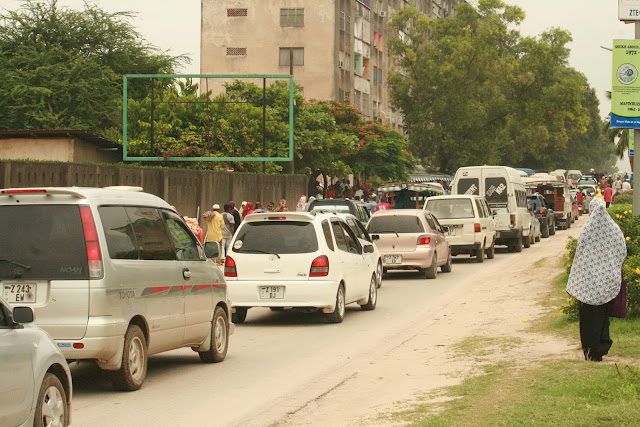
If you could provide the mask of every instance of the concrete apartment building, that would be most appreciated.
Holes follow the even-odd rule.
[[[410,5],[435,18],[445,17],[452,13],[455,4],[465,0],[202,0],[201,51],[200,74],[289,74],[292,57],[294,82],[302,87],[305,98],[349,102],[360,110],[364,118],[379,121],[403,132],[401,115],[390,108],[386,78],[387,73],[394,65],[384,44],[391,38],[388,22],[390,13]],[[202,79],[202,89],[218,92],[221,81],[214,79]]]

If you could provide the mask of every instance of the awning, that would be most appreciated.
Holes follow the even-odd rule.
[[[411,176],[411,182],[436,182],[440,181],[445,182],[450,182],[453,180],[453,176],[444,175],[440,176],[437,176],[432,175],[428,176]]]

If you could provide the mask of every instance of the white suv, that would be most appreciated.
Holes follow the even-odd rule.
[[[476,257],[477,262],[482,263],[486,252],[488,259],[493,259],[495,254],[495,240],[496,236],[495,223],[484,197],[469,195],[451,195],[447,196],[437,196],[428,198],[423,208],[432,213],[442,225],[448,227],[446,239],[450,243],[452,255],[469,254]]]
[[[334,214],[318,213],[287,212],[283,213],[261,213],[247,216],[235,234],[230,251],[225,260],[225,273],[235,323],[243,323],[250,307],[268,307],[273,310],[292,309],[306,310],[321,309],[330,323],[341,323],[345,314],[345,305],[356,302],[365,310],[372,310],[376,308],[378,279],[376,273],[377,264],[369,262],[367,255],[374,252],[373,244],[367,243],[363,244],[343,219]]]

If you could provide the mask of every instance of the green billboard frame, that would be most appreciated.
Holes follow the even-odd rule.
[[[294,95],[294,86],[293,75],[287,74],[282,75],[250,74],[238,74],[234,75],[222,74],[128,74],[123,76],[123,161],[194,161],[223,162],[227,161],[244,162],[289,162],[293,160],[293,117]],[[289,142],[288,157],[166,157],[129,156],[127,149],[127,120],[128,98],[128,79],[141,79],[145,78],[148,79],[159,78],[180,79],[189,78],[193,79],[212,78],[240,79],[255,78],[266,79],[289,80]]]

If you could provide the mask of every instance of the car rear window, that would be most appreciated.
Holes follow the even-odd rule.
[[[88,279],[88,267],[83,228],[78,205],[46,205],[0,206],[0,279],[25,279],[58,280]]]
[[[458,181],[457,186],[457,194],[466,195],[479,195],[479,178],[463,178]]]
[[[443,219],[451,219],[474,218],[475,216],[473,209],[471,199],[450,199],[428,200],[426,209],[433,214],[436,218]]]
[[[383,215],[385,216],[372,217],[368,224],[368,231],[370,234],[379,233],[421,233],[425,231],[422,223],[417,216],[403,215]]]
[[[507,186],[506,179],[501,177],[494,177],[490,178],[485,178],[485,196],[487,201],[490,205],[501,204],[506,204],[508,199],[507,198]]]
[[[313,204],[309,211],[312,212],[317,212],[322,211],[327,212],[346,213],[350,213],[350,208],[348,205],[326,204]]]
[[[318,245],[316,233],[313,223],[297,221],[266,221],[264,222],[254,222],[246,223],[239,231],[234,243],[233,251],[239,253],[268,253],[281,254],[312,253],[318,251]]]

